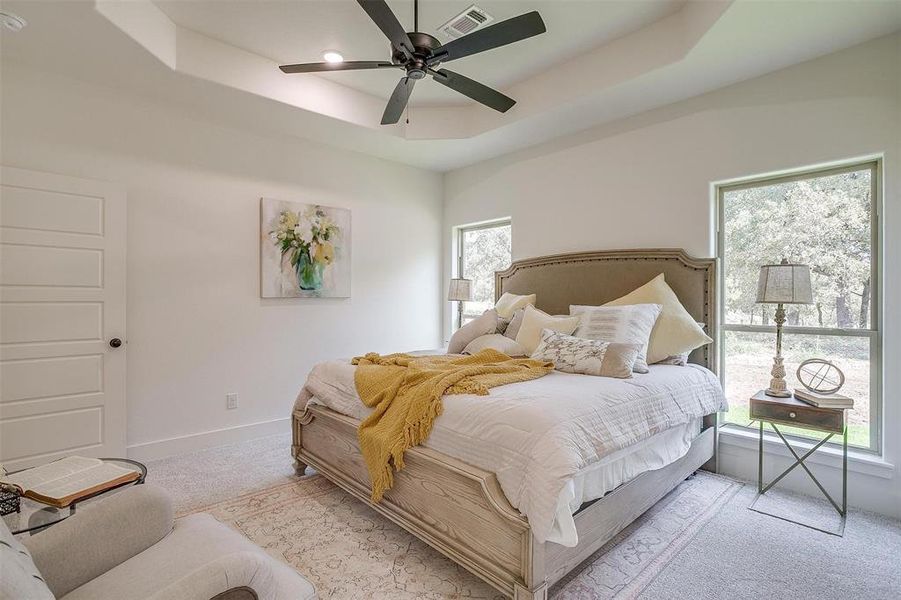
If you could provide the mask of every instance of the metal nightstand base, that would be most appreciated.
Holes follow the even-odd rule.
[[[759,424],[759,447],[758,492],[749,506],[750,510],[828,534],[843,537],[847,515],[847,447],[848,437],[847,424],[843,429],[842,491],[842,499],[841,506],[836,502],[807,466],[804,461],[812,455],[818,449],[831,439],[834,434],[830,433],[802,456],[798,454],[778,428],[775,423],[770,422],[771,426],[794,457],[796,461],[768,484],[764,484],[763,480],[764,440],[764,426],[765,422],[761,420]],[[783,516],[756,508],[757,501],[770,489],[799,465],[802,467],[840,516],[840,524],[837,531],[830,531]]]

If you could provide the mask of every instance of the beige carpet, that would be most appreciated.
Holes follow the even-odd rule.
[[[293,566],[314,583],[323,599],[364,598],[394,600],[467,598],[478,599],[503,598],[495,590],[315,473],[290,483],[285,483],[201,508],[238,530],[273,555]],[[620,599],[636,597],[659,571],[740,488],[741,484],[722,477],[703,473],[689,479],[552,590],[552,597],[563,599]]]
[[[748,510],[755,486],[701,473],[670,494],[567,580],[554,587],[552,596],[557,599],[722,600],[757,600],[764,598],[795,600],[895,600],[901,596],[901,521],[854,509],[850,513],[844,537],[832,536]],[[148,480],[168,489],[180,515],[209,506],[219,518],[268,548],[273,555],[293,565],[316,581],[324,599],[386,598],[494,598],[494,591],[316,476],[297,481],[291,468],[289,433],[149,462]],[[774,488],[772,500],[809,519],[832,510],[824,499],[790,494]],[[365,580],[367,588],[357,587],[356,579]],[[393,546],[378,542],[390,538]]]

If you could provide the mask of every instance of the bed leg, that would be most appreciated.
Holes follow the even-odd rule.
[[[300,446],[296,445],[292,445],[292,449],[293,465],[295,472],[296,476],[305,476],[305,471],[308,465],[299,459],[300,450]]]
[[[518,583],[514,584],[514,595],[513,600],[548,600],[548,589],[547,582],[545,582],[540,585],[530,590],[522,586]]]

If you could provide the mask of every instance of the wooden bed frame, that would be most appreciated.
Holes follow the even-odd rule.
[[[358,421],[318,405],[293,412],[293,454],[299,474],[309,465],[331,481],[508,596],[518,600],[546,599],[549,587],[562,578],[699,468],[716,471],[716,414],[705,416],[703,429],[684,457],[661,469],[643,473],[597,500],[584,504],[574,516],[580,544],[572,548],[550,542],[536,543],[526,520],[506,499],[494,474],[420,445],[405,453],[406,468],[395,475],[395,484],[379,504],[371,504],[369,477],[356,440]],[[715,331],[715,259],[695,259],[677,249],[654,249],[588,252],[541,257],[514,262],[508,270],[496,274],[496,296],[504,292],[537,293],[538,307],[552,314],[568,314],[569,304],[600,305],[627,293],[662,273],[688,311],[710,331]],[[716,348],[711,345],[693,352],[689,360],[715,370]]]

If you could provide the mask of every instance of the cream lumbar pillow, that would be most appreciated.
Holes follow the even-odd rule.
[[[494,309],[490,309],[481,315],[460,328],[454,333],[449,341],[447,351],[448,354],[458,354],[463,352],[467,345],[475,339],[481,336],[495,333],[497,325],[498,316]]]
[[[579,326],[580,320],[579,316],[571,317],[561,317],[549,315],[531,305],[526,305],[523,316],[522,323],[516,337],[516,342],[529,354],[535,351],[541,340],[542,330],[547,329],[569,335]]]
[[[617,306],[652,303],[662,305],[661,313],[651,333],[647,355],[647,363],[652,364],[664,360],[671,356],[686,353],[713,341],[703,330],[683,306],[674,292],[665,281],[665,275],[661,273],[649,282],[626,295],[608,303],[604,306]]]
[[[534,305],[536,301],[536,294],[523,295],[519,295],[506,292],[500,297],[496,303],[495,308],[499,317],[505,319],[511,319],[515,311],[528,305]]]

